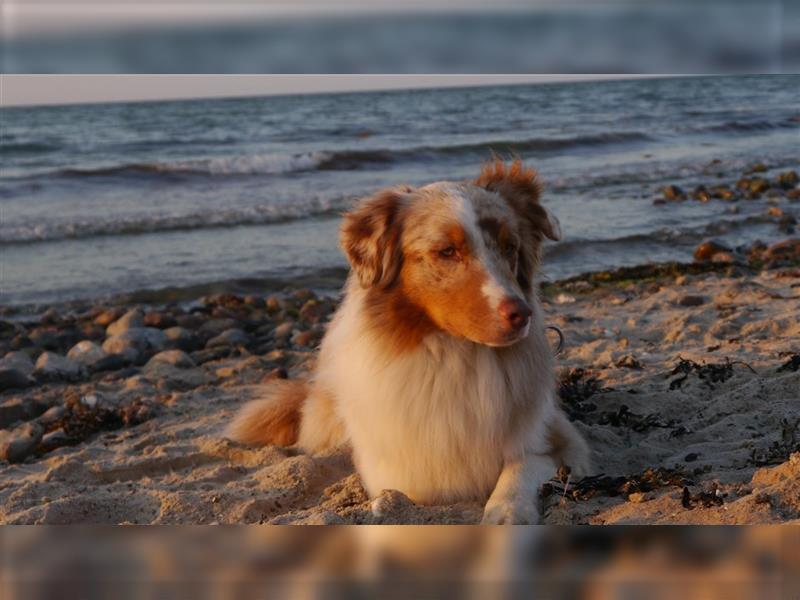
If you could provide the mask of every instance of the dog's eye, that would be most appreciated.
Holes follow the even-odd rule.
[[[455,246],[451,245],[438,251],[438,254],[440,257],[450,259],[455,257],[457,253]]]

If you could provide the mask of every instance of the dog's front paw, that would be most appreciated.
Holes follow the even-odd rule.
[[[490,502],[485,507],[481,524],[488,525],[531,525],[538,524],[540,520],[540,515],[535,500],[531,499],[527,501],[520,500],[501,502]]]

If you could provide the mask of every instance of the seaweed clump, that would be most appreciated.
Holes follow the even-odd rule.
[[[580,368],[570,368],[564,372],[560,378],[558,392],[564,409],[570,420],[584,420],[586,413],[592,412],[597,409],[597,405],[587,400],[598,393],[610,391],[612,388],[604,387],[600,381],[591,371]]]
[[[583,501],[588,500],[597,495],[612,497],[625,496],[634,493],[645,493],[666,487],[683,487],[693,484],[685,470],[660,467],[650,468],[639,474],[628,476],[610,476],[603,474],[585,477],[578,481],[571,484],[563,481],[553,480],[543,486],[542,493],[545,497],[555,493],[568,497],[576,501]]]
[[[724,382],[734,375],[734,365],[742,365],[748,368],[751,372],[756,373],[756,371],[748,364],[741,361],[733,361],[726,357],[724,361],[719,363],[700,363],[678,356],[679,362],[671,372],[669,376],[677,376],[670,382],[669,387],[670,390],[680,389],[691,374],[694,374],[707,385],[710,389],[714,389],[715,384]]]

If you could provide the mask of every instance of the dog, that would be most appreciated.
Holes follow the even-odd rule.
[[[351,266],[342,301],[322,339],[316,371],[308,382],[290,380],[272,384],[264,397],[245,406],[233,419],[226,436],[246,444],[296,445],[313,454],[348,443],[364,487],[372,498],[385,489],[397,489],[419,504],[437,504],[470,501],[484,502],[483,523],[522,524],[539,522],[538,490],[564,464],[577,477],[588,472],[590,451],[585,441],[557,404],[553,352],[545,336],[542,310],[533,284],[544,238],[560,240],[560,223],[541,204],[538,174],[518,160],[508,163],[495,158],[470,182],[437,182],[417,188],[402,186],[386,189],[361,201],[344,216],[339,239]]]

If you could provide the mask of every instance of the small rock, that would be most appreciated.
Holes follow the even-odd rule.
[[[249,336],[241,329],[233,328],[224,331],[218,335],[210,339],[206,344],[206,348],[212,348],[216,346],[232,346],[247,345],[250,340]]]
[[[144,320],[142,310],[135,308],[130,310],[117,320],[112,323],[107,327],[106,331],[107,337],[112,337],[123,333],[131,329],[144,327]]]
[[[91,369],[93,372],[116,371],[124,368],[130,365],[132,361],[126,356],[122,354],[109,354],[92,365]]]
[[[797,185],[799,180],[800,180],[796,171],[791,170],[789,171],[783,172],[778,175],[778,185],[784,189],[792,189]]]
[[[67,354],[67,357],[90,369],[100,361],[109,355],[97,344],[88,340],[84,340],[72,347]]]
[[[41,315],[41,322],[45,324],[56,324],[61,321],[61,317],[59,313],[55,308],[56,307],[51,307]]]
[[[198,331],[202,334],[213,337],[218,336],[228,330],[235,329],[239,322],[231,318],[219,318],[217,319],[212,319],[202,324]]]
[[[180,350],[166,350],[156,354],[150,359],[145,367],[145,369],[156,363],[162,363],[171,365],[180,368],[191,368],[196,366],[194,362],[188,354]]]
[[[138,363],[150,355],[163,350],[166,344],[166,336],[160,329],[140,327],[128,329],[121,333],[107,339],[102,346],[103,350],[110,354],[121,354],[133,363]]]
[[[12,389],[17,389],[29,387],[35,384],[34,380],[23,372],[15,368],[8,368],[0,367],[0,392]]]
[[[636,492],[628,494],[628,501],[632,503],[642,503],[648,501],[652,499],[652,494],[648,492]]]
[[[166,329],[177,325],[177,320],[170,314],[159,312],[149,312],[144,316],[143,323],[145,327],[152,327],[160,329]]]
[[[105,310],[101,312],[95,317],[94,322],[97,325],[101,326],[106,327],[115,321],[119,318],[124,314],[124,309],[117,307],[119,308],[114,308]]]
[[[0,431],[0,459],[4,459],[10,463],[17,463],[22,461],[34,452],[42,437],[43,433],[43,429],[40,424],[29,422],[10,432]]]
[[[35,368],[34,364],[29,355],[24,352],[18,351],[13,351],[6,354],[2,360],[0,360],[0,368],[12,368],[17,370],[26,375],[31,375]]]
[[[63,446],[70,444],[72,441],[66,433],[63,428],[59,428],[48,433],[43,436],[39,444],[40,452],[49,452]]]
[[[576,302],[576,297],[566,294],[562,293],[556,296],[553,300],[554,303],[559,304],[565,304],[572,303]]]
[[[685,295],[678,299],[678,305],[685,307],[691,307],[703,305],[707,301],[704,297],[697,295]]]
[[[770,189],[770,185],[769,181],[763,178],[755,178],[750,181],[749,190],[751,193],[756,195],[764,193]]]
[[[81,365],[76,361],[70,358],[51,352],[44,352],[39,357],[36,364],[35,376],[47,379],[65,379],[74,380],[81,376],[82,370]]]
[[[278,325],[273,331],[273,335],[275,339],[284,339],[289,338],[293,329],[295,325],[292,321],[287,321]]]
[[[269,313],[274,313],[280,311],[283,307],[283,303],[278,296],[273,295],[268,297],[265,301],[265,305]]]
[[[665,199],[669,201],[680,201],[686,199],[686,195],[683,189],[676,185],[669,185],[662,188],[662,193]]]
[[[37,420],[41,425],[46,426],[54,423],[64,417],[66,413],[66,408],[62,405],[56,405],[51,407],[39,416]]]
[[[696,453],[689,453],[684,457],[684,461],[687,462],[692,462],[696,461],[699,455]]]
[[[637,370],[641,370],[644,368],[641,362],[632,355],[629,354],[622,357],[615,363],[617,367],[623,368],[627,368]]]
[[[695,250],[693,255],[696,261],[708,261],[712,259],[714,255],[720,252],[730,252],[733,250],[723,243],[716,240],[707,240],[699,245]]]
[[[167,341],[165,345],[169,348],[182,350],[188,352],[198,349],[203,346],[200,339],[186,328],[178,326],[165,329],[164,332]]]
[[[297,332],[291,339],[291,342],[296,345],[302,346],[309,347],[313,346],[317,338],[316,333],[312,330],[310,330]]]

